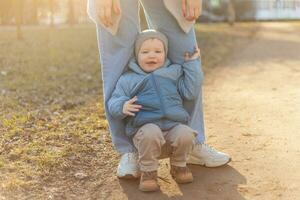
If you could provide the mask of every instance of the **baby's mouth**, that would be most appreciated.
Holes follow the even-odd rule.
[[[146,64],[152,65],[158,63],[154,61],[148,61],[150,62],[146,62]]]

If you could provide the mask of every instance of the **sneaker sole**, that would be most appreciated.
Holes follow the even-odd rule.
[[[139,190],[143,192],[155,192],[160,190],[160,187],[156,188],[149,189],[145,188],[139,187]]]
[[[136,175],[137,176],[135,176],[131,174],[127,174],[122,176],[121,175],[117,175],[118,178],[123,179],[136,179],[140,177]]]
[[[194,182],[193,181],[193,179],[190,180],[180,181],[178,179],[177,180],[175,176],[171,175],[172,177],[175,181],[176,182],[179,184],[186,184]]]
[[[202,162],[194,161],[197,159],[193,159],[192,156],[188,162],[187,160],[187,164],[198,165],[199,165],[210,168],[220,167],[225,165],[229,163],[229,161],[230,163],[232,159],[230,157],[229,160],[225,163],[224,163],[217,165],[211,165],[204,163],[206,162]]]

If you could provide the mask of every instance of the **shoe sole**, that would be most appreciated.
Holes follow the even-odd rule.
[[[118,175],[117,176],[118,178],[123,179],[138,179],[139,177],[140,176],[135,176],[131,174],[127,174],[122,176]]]
[[[143,192],[155,192],[160,190],[160,187],[153,189],[148,189],[139,187],[139,190]]]
[[[229,159],[226,163],[218,165],[208,165],[204,162],[200,163],[201,162],[196,162],[192,160],[193,161],[187,161],[187,164],[198,165],[199,165],[210,168],[214,168],[223,166],[229,163],[229,161],[230,163],[232,159],[230,157]]]
[[[174,179],[176,183],[181,184],[185,184],[192,183],[193,182],[193,178],[192,180],[182,181],[177,180],[175,176],[171,175],[173,179]]]

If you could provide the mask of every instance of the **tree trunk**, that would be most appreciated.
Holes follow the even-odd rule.
[[[53,0],[49,0],[50,15],[50,26],[53,27],[54,25],[54,4]]]
[[[16,1],[6,0],[0,0],[0,17],[1,25],[13,24],[12,23],[16,16]]]
[[[17,30],[17,39],[20,40],[23,38],[21,27],[23,15],[23,0],[16,0],[16,4],[15,4],[16,6],[15,15]]]
[[[230,25],[233,26],[235,22],[235,17],[236,19],[235,15],[235,11],[233,2],[230,0],[229,0],[227,4],[227,20]]]
[[[71,26],[75,24],[75,15],[74,4],[74,0],[68,0],[69,13],[68,14],[68,22]]]
[[[37,0],[32,0],[32,12],[33,10],[32,15],[32,23],[34,24],[38,24],[38,9]]]

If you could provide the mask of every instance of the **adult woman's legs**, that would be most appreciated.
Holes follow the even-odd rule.
[[[102,73],[103,87],[105,107],[107,110],[106,103],[110,97],[113,90],[119,78],[133,53],[134,45],[135,38],[140,30],[138,11],[139,5],[138,0],[128,0],[124,1],[121,1],[122,17],[117,34],[118,35],[112,35],[101,26],[97,24],[97,29],[98,43],[100,54],[100,58],[102,69]],[[124,132],[124,124],[121,120],[117,120],[113,118],[108,112],[106,112],[106,116],[109,123],[110,131],[113,143],[117,151],[121,153],[126,153],[135,151],[133,144],[131,139],[126,136]]]
[[[168,37],[169,43],[169,50],[168,57],[173,63],[177,63],[182,64],[184,61],[184,53],[188,51],[189,52],[194,52],[194,48],[197,43],[193,27],[188,33],[183,32],[179,26],[175,18],[171,14],[164,6],[163,0],[141,0],[146,13],[149,26],[163,33]],[[205,134],[204,127],[202,100],[202,91],[200,87],[200,93],[198,98],[194,101],[184,101],[184,106],[191,115],[191,120],[189,125],[198,132],[197,141],[199,143],[204,143],[205,138],[204,135]]]
[[[168,36],[169,42],[169,51],[168,56],[173,63],[177,63],[182,64],[184,61],[184,56],[183,56],[186,51],[190,52],[194,52],[194,46],[197,44],[194,29],[192,28],[188,33],[184,33],[179,26],[175,18],[171,14],[164,6],[163,0],[141,0],[147,15],[147,20],[150,21],[149,25],[153,28],[158,30]],[[204,143],[205,141],[204,122],[203,117],[202,94],[202,90],[203,89],[199,88],[200,92],[198,98],[194,101],[184,101],[184,106],[191,115],[191,120],[189,126],[198,132],[196,144],[191,153],[189,154],[188,163],[203,165],[211,167],[215,167],[223,165],[230,161],[230,156],[224,153],[215,150],[210,147]]]

